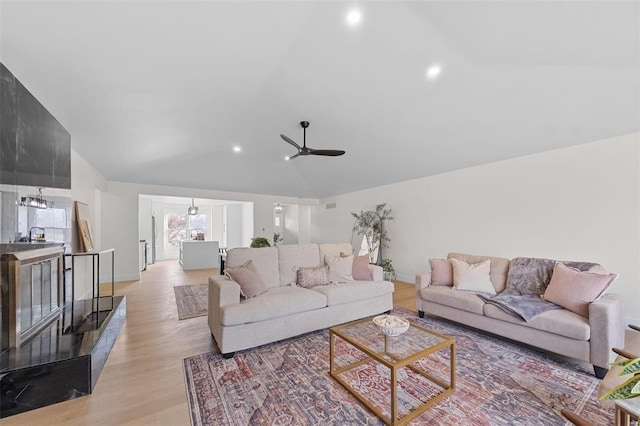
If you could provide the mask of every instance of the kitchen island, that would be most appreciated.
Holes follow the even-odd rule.
[[[219,241],[182,240],[180,243],[180,253],[179,260],[183,270],[217,268],[219,267]]]

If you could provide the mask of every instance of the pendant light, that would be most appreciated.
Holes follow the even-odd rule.
[[[192,201],[191,205],[188,209],[188,215],[197,215],[198,213],[198,207],[194,205],[194,200],[192,197]]]

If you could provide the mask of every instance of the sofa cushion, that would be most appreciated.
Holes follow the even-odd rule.
[[[308,268],[298,268],[297,270],[296,285],[305,288],[309,288],[317,286],[327,285],[331,284],[329,277],[329,268],[326,264],[321,266],[319,266]]]
[[[354,280],[372,281],[371,274],[369,270],[369,256],[365,254],[360,256],[354,256],[353,260],[352,271],[352,276]],[[343,257],[348,257],[348,255],[341,251],[340,256]]]
[[[483,314],[483,308],[485,304],[475,293],[457,291],[451,287],[439,286],[429,286],[420,290],[420,297],[425,300],[458,309],[481,315]]]
[[[576,269],[557,262],[553,270],[553,274],[544,294],[543,299],[569,310],[582,316],[588,318],[589,314],[589,304],[602,296],[616,279],[618,274],[603,274],[592,272],[582,272]]]
[[[274,318],[284,317],[290,315],[311,310],[323,308],[327,306],[327,300],[325,296],[320,293],[300,287],[284,286],[270,289],[259,297],[243,300],[238,304],[225,305],[220,308],[220,321],[223,326],[229,326],[262,321]]]
[[[250,298],[258,296],[267,291],[267,288],[263,281],[260,277],[255,268],[251,259],[239,267],[233,268],[225,268],[225,275],[240,285],[240,294],[246,298]]]
[[[312,290],[322,294],[327,297],[327,306],[334,306],[359,301],[369,298],[373,298],[387,294],[393,293],[394,289],[393,283],[386,281],[352,281],[352,282],[330,286],[321,286],[313,287]]]
[[[455,290],[472,291],[494,295],[496,294],[495,290],[489,276],[490,268],[490,258],[480,262],[472,264],[456,259],[451,259],[453,270],[453,282]]]
[[[567,337],[582,341],[586,341],[590,339],[590,327],[588,322],[584,317],[564,309],[558,309],[545,312],[541,314],[531,321],[526,322],[519,317],[508,313],[492,304],[487,304],[483,307],[485,316],[504,321],[509,322]]]
[[[430,259],[431,280],[430,285],[436,285],[453,286],[453,269],[451,261],[448,259]]]
[[[352,270],[353,270],[354,255],[348,256],[325,256],[325,262],[329,269],[329,280],[336,283],[354,281]]]
[[[317,244],[293,244],[289,245],[281,245],[277,247],[278,253],[278,262],[277,266],[280,274],[280,285],[287,285],[296,282],[296,273],[297,269],[302,267],[306,268],[319,266],[324,264],[324,258],[320,257],[319,248]]]
[[[276,247],[265,247],[261,248],[235,248],[227,250],[226,267],[232,268],[240,266],[250,260],[252,260],[255,268],[258,273],[267,287],[278,287],[280,283],[278,268],[278,252]]]
[[[352,273],[354,280],[370,281],[372,279],[371,274],[369,270],[369,255],[363,255],[361,256],[354,256],[354,260],[353,264]]]
[[[488,256],[480,256],[458,253],[449,253],[447,257],[449,259],[455,258],[471,264],[480,262],[486,259],[490,259],[491,263],[490,270],[490,279],[496,292],[499,293],[503,291],[506,285],[507,278],[507,274],[509,270],[510,260],[505,258]]]

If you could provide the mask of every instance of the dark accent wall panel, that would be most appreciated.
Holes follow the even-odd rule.
[[[19,185],[71,189],[71,169],[70,134],[4,65],[0,62],[0,183]]]

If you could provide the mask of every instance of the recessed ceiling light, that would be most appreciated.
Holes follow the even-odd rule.
[[[234,152],[239,153],[241,152],[241,147],[239,146],[234,146],[233,149]]]
[[[290,160],[290,157],[289,156],[285,156],[284,158],[286,161]]]
[[[352,27],[356,26],[361,22],[362,16],[360,11],[356,9],[351,9],[348,13],[346,17],[347,24]]]
[[[427,79],[430,80],[434,80],[438,78],[441,75],[442,69],[440,65],[436,64],[437,65],[433,65],[428,68],[425,74]]]

